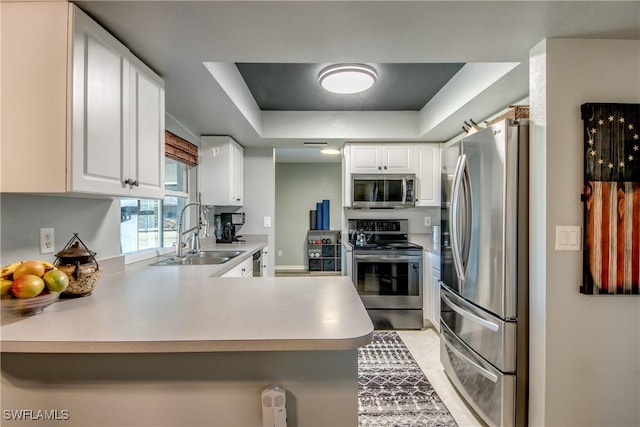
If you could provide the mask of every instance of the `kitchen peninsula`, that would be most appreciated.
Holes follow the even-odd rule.
[[[286,389],[289,426],[336,426],[357,425],[357,348],[370,342],[374,328],[348,277],[272,278],[220,278],[220,266],[149,266],[150,260],[128,265],[124,272],[104,276],[90,297],[59,301],[33,317],[17,318],[2,316],[2,410],[6,410],[67,411],[68,419],[50,422],[49,425],[102,426],[203,426],[261,426],[261,391],[274,383]],[[29,425],[22,421],[3,418],[3,425]],[[241,263],[242,257],[228,262]]]

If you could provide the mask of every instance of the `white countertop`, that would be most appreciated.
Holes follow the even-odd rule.
[[[88,353],[194,352],[320,350],[354,349],[371,342],[373,326],[350,279],[342,276],[258,278],[222,278],[218,277],[266,245],[263,241],[234,247],[248,252],[223,265],[187,266],[149,266],[155,259],[129,265],[123,273],[102,276],[91,296],[61,300],[34,316],[18,318],[3,314],[1,325],[1,352]],[[215,245],[218,249],[230,247],[226,245]]]

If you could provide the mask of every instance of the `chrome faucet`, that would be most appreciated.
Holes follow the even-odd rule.
[[[208,226],[206,222],[201,221],[199,214],[198,217],[198,224],[195,226],[187,230],[182,230],[184,214],[188,207],[193,206],[198,206],[201,212],[206,212],[207,210],[200,202],[191,202],[184,206],[181,212],[178,224],[176,248],[176,257],[183,257],[183,249],[184,245],[182,240],[184,234],[191,232],[194,234],[190,237],[191,241],[191,251],[196,252],[200,248],[199,235],[199,230],[204,227],[206,237]]]

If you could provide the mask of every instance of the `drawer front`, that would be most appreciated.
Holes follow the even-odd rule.
[[[515,375],[502,373],[484,360],[454,335],[446,325],[442,322],[441,329],[440,357],[446,373],[454,385],[480,417],[491,426],[511,427],[515,425],[515,398],[516,382]]]
[[[500,370],[504,372],[515,372],[516,366],[516,322],[507,322],[488,313],[467,302],[444,286],[441,286],[441,319],[462,341]]]

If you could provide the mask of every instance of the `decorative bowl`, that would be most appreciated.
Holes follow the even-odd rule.
[[[0,300],[0,305],[2,312],[5,312],[15,316],[28,316],[37,314],[43,311],[47,307],[59,299],[60,293],[56,292],[51,293],[45,293],[32,298],[13,298]]]

